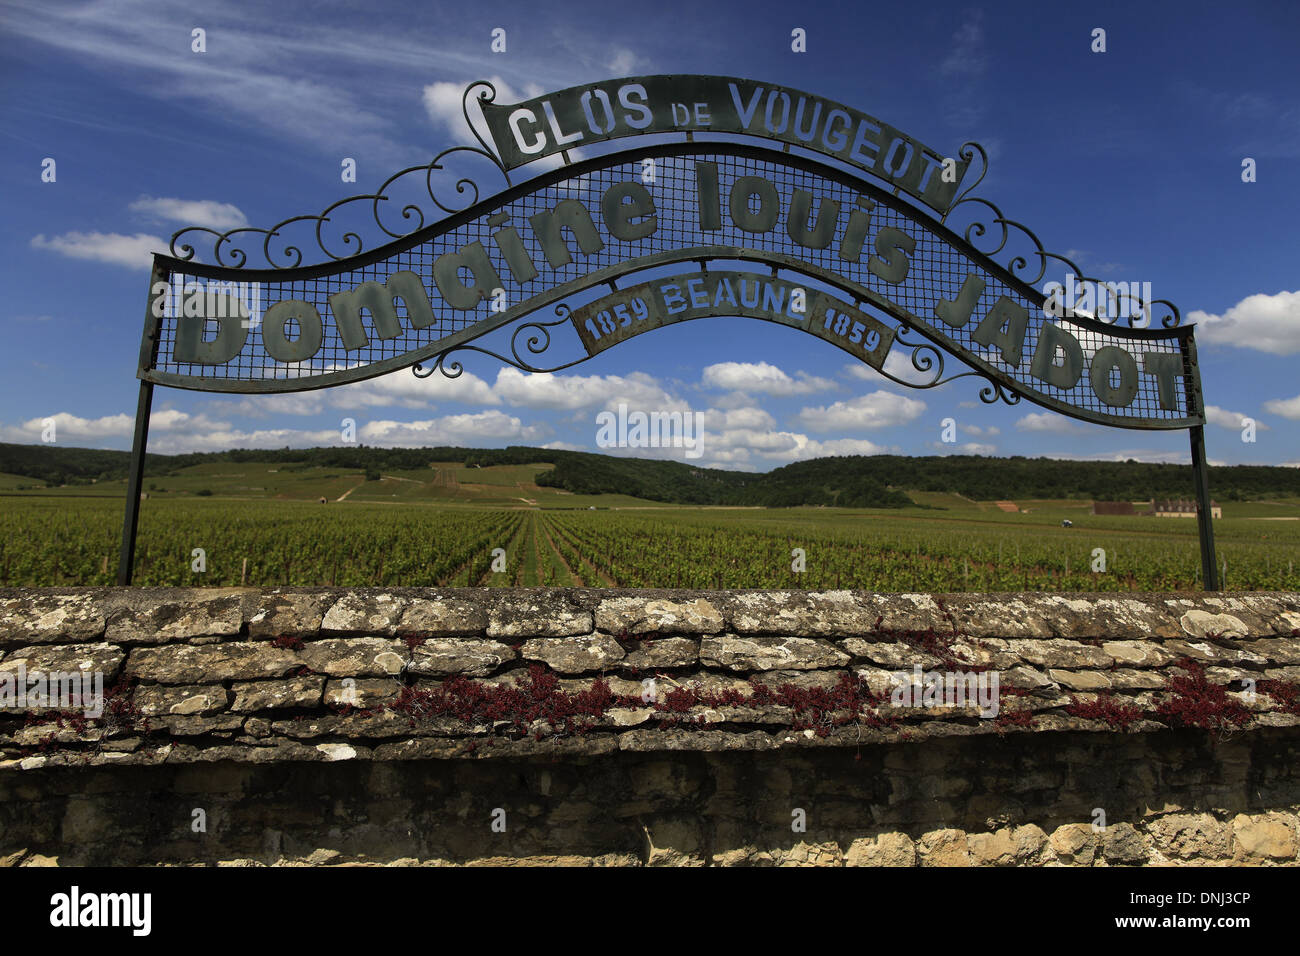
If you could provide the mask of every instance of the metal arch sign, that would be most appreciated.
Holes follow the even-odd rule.
[[[417,375],[460,375],[459,352],[477,351],[531,372],[570,367],[649,330],[710,316],[745,316],[795,328],[829,341],[899,383],[926,389],[967,375],[985,379],[984,402],[1025,400],[1076,418],[1126,428],[1191,429],[1198,490],[1208,502],[1201,431],[1204,416],[1193,334],[1167,300],[1147,301],[1080,276],[1080,288],[1114,300],[1127,325],[1093,319],[1056,290],[1035,290],[1052,261],[1079,270],[972,191],[988,169],[984,152],[969,142],[949,158],[867,114],[796,90],[725,77],[660,76],[616,80],[563,90],[517,104],[497,104],[490,83],[471,84],[463,106],[478,105],[488,137],[391,176],[376,193],[342,200],[319,215],[294,217],[268,230],[183,230],[172,239],[172,255],[155,255],[140,355],[141,398],[119,580],[129,581],[151,389],[155,385],[221,392],[281,392],[326,387],[413,367]],[[489,163],[506,185],[483,199],[475,181],[461,177],[455,188],[468,202],[449,208],[434,195],[433,175],[446,172],[452,157]],[[369,201],[377,228],[391,240],[367,252],[358,231],[343,234],[347,256],[333,253],[323,235],[343,206]],[[429,199],[447,214],[429,225],[417,205],[402,207],[403,230],[390,229],[382,214],[392,184],[408,174],[424,174]],[[327,260],[305,266],[291,229],[311,222]],[[653,142],[574,160],[569,151],[642,135]],[[200,264],[182,235],[211,231],[215,264]],[[511,171],[558,154],[562,164],[515,185]],[[266,267],[250,268],[241,233],[262,234]],[[1216,584],[1207,505],[1201,528],[1206,585]],[[891,355],[908,359],[921,380],[901,380],[885,366]],[[969,371],[944,378],[945,355],[957,358]],[[975,184],[962,188],[977,157],[982,162]],[[483,346],[493,336],[509,336],[498,352]],[[555,319],[534,317],[551,306]],[[1152,327],[1156,307],[1168,313]]]
[[[895,128],[853,107],[786,87],[730,77],[674,75],[627,78],[571,88],[512,105],[482,103],[482,113],[497,152],[507,169],[586,145],[623,137],[688,131],[752,136],[808,148],[880,177],[942,214],[952,204],[969,164],[967,159],[951,159],[947,175],[942,174],[946,158]]]
[[[1191,366],[1190,328],[1134,329],[1067,314],[1053,318],[1047,297],[982,255],[947,227],[882,189],[808,160],[757,146],[691,143],[654,146],[562,167],[371,253],[327,265],[270,270],[232,270],[158,258],[170,281],[158,280],[151,306],[160,346],[141,376],[158,384],[214,391],[296,391],[363,379],[432,359],[571,296],[663,266],[721,260],[755,262],[843,291],[838,309],[797,313],[764,295],[762,308],[744,308],[745,291],[724,283],[710,296],[713,315],[747,315],[796,327],[834,341],[841,317],[870,307],[912,330],[942,349],[1008,391],[1085,420],[1128,427],[1183,428],[1202,422]],[[218,284],[254,280],[268,303],[257,323],[236,309],[208,310],[205,297],[183,295],[198,280]],[[611,344],[598,325],[574,322],[580,346],[552,366],[570,366]],[[658,320],[637,322],[638,332],[662,325],[682,311],[671,283],[656,292],[665,299]],[[513,362],[534,371],[548,368],[516,352]],[[643,182],[646,160],[654,162],[654,183]],[[688,286],[695,316],[701,293]]]

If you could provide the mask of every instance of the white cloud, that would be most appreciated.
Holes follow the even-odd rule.
[[[1038,413],[1028,413],[1016,422],[1016,428],[1021,431],[1040,432],[1050,432],[1066,434],[1084,434],[1088,430],[1068,419],[1054,412],[1042,412]]]
[[[493,388],[494,394],[509,404],[535,409],[542,408],[575,411],[585,409],[614,409],[623,402],[631,409],[670,411],[686,409],[686,403],[670,395],[653,376],[637,371],[626,376],[611,375],[601,376],[562,375],[551,373],[525,373],[511,367],[500,369]]]
[[[422,92],[422,101],[428,115],[434,123],[446,129],[455,139],[462,140],[472,135],[465,121],[463,95],[470,81],[462,82],[438,81],[425,86]],[[496,89],[495,104],[506,104],[518,102],[541,95],[545,90],[536,83],[525,83],[522,93],[498,75],[487,78]],[[471,119],[479,120],[479,110],[472,102],[469,111]],[[486,134],[486,127],[480,127],[480,132]]]
[[[211,200],[187,200],[172,198],[156,198],[146,196],[130,204],[130,210],[154,219],[224,231],[247,225],[248,221],[243,212],[232,204]]]
[[[329,404],[336,408],[399,406],[409,408],[431,408],[436,402],[456,402],[464,404],[499,405],[501,400],[488,383],[468,371],[455,378],[449,378],[436,371],[428,378],[417,378],[408,368],[371,379],[349,384],[330,391]]]
[[[363,23],[329,24],[326,17],[293,17],[294,22],[275,24],[268,9],[217,3],[207,9],[208,53],[191,55],[188,25],[180,35],[183,45],[178,48],[177,19],[187,15],[179,4],[125,0],[112,4],[87,4],[53,17],[41,4],[6,4],[6,28],[34,45],[52,47],[87,69],[97,69],[118,85],[173,103],[182,102],[185,116],[219,117],[227,136],[231,128],[258,128],[292,149],[310,143],[336,153],[339,143],[365,143],[370,154],[413,159],[418,153],[399,144],[388,134],[399,126],[377,112],[355,80],[363,69],[371,76],[383,69],[389,77],[401,63],[410,69],[427,69],[429,63],[444,63],[458,56],[454,49],[430,51],[428,36],[401,35],[377,20],[369,30]],[[84,114],[72,121],[99,129],[104,117]],[[137,127],[142,135],[167,135],[159,128],[173,123]],[[309,68],[328,62],[329,70]],[[205,121],[204,137],[213,128]],[[183,140],[192,147],[192,135]]]
[[[493,441],[530,442],[546,437],[549,429],[543,426],[527,426],[518,418],[496,410],[477,413],[445,416],[435,419],[408,422],[390,421],[369,421],[358,430],[358,440],[365,443],[389,447],[401,447],[427,445],[454,445],[468,441],[473,442]]]
[[[271,393],[234,399],[213,399],[206,402],[209,408],[222,414],[249,418],[264,419],[276,415],[290,415],[305,416],[318,414],[325,409],[330,390],[323,389],[297,393]]]
[[[796,455],[790,456],[790,460],[802,460],[820,457],[863,455],[861,456],[894,453],[898,451],[897,446],[882,446],[865,439],[835,439],[826,442],[808,439],[800,435]]]
[[[625,77],[638,74],[641,63],[645,61],[631,50],[626,48],[620,48],[615,51],[614,56],[606,63],[612,77]]]
[[[340,432],[336,429],[314,431],[290,429],[271,429],[248,431],[230,429],[225,431],[167,433],[155,439],[151,434],[150,443],[150,452],[177,454],[190,452],[223,451],[234,448],[247,449],[271,449],[287,447],[303,448],[339,444]]]
[[[968,455],[991,456],[997,453],[997,446],[993,444],[971,442],[961,443],[927,442],[928,447],[942,454],[949,455],[953,454]]]
[[[935,378],[934,368],[924,371],[919,370],[912,364],[910,348],[892,350],[887,354],[883,367],[883,372],[906,384],[921,384],[929,382]],[[853,378],[879,384],[884,376],[874,368],[864,363],[851,363],[844,366],[844,372]],[[922,351],[921,356],[929,354]]]
[[[775,419],[764,409],[752,406],[727,409],[710,409],[705,412],[705,422],[716,425],[720,420],[723,430],[740,429],[773,429],[776,424]]]
[[[982,11],[975,10],[953,35],[949,47],[949,52],[940,65],[940,72],[944,75],[967,79],[983,74],[987,65],[987,57],[984,51],[984,40],[982,18]]]
[[[67,412],[59,412],[48,416],[28,420],[19,425],[0,428],[0,435],[5,440],[26,443],[42,440],[47,420],[53,420],[55,443],[66,444],[70,441],[99,441],[116,438],[131,437],[134,429],[134,416],[124,413],[87,419]],[[153,410],[150,416],[150,435],[164,434],[172,432],[202,433],[218,432],[230,429],[229,423],[214,420],[202,414],[196,415],[173,409]]]
[[[995,426],[982,427],[977,425],[968,425],[964,424],[959,426],[960,430],[968,434],[978,437],[990,437],[1000,435],[1000,429]]]
[[[1288,355],[1300,352],[1300,291],[1283,291],[1274,295],[1258,294],[1248,296],[1219,316],[1197,310],[1189,313],[1188,320],[1196,323],[1197,338],[1201,341],[1254,349],[1278,355]]]
[[[704,387],[749,393],[759,393],[782,397],[834,390],[838,387],[833,381],[800,371],[793,378],[778,367],[765,362],[751,363],[725,362],[707,366],[702,370],[701,383]]]
[[[142,233],[131,236],[114,233],[84,232],[74,231],[48,238],[43,233],[33,237],[30,243],[33,248],[53,251],[71,258],[91,260],[133,268],[148,269],[152,262],[152,255],[155,251],[164,252],[168,249],[168,243],[159,237]]]
[[[1267,412],[1292,420],[1300,420],[1300,394],[1290,399],[1279,399],[1266,401],[1263,406]]]
[[[200,132],[172,123],[131,124],[122,117],[65,109],[60,117],[92,129],[122,130],[177,141],[192,149],[197,134],[206,143],[238,135],[241,150],[314,157],[354,155],[372,186],[401,166],[424,162],[445,140],[409,123],[413,92],[409,78],[451,79],[480,77],[489,37],[471,18],[442,16],[436,6],[404,10],[400,16],[357,16],[347,7],[284,11],[267,4],[205,3],[208,53],[190,54],[190,8],[176,0],[119,0],[113,3],[66,5],[55,15],[38,0],[12,0],[4,5],[4,28],[36,56],[49,56],[51,50],[125,89],[164,101],[168,114],[204,117]],[[561,31],[539,30],[531,44],[512,33],[509,56],[493,57],[516,87],[556,89],[600,77],[610,63],[624,62],[603,21],[573,21]],[[339,144],[354,144],[344,154]]]
[[[920,416],[926,407],[924,402],[881,390],[845,401],[840,401],[824,407],[806,407],[799,412],[798,419],[812,431],[827,431],[862,430],[887,427],[908,423]]]
[[[1243,419],[1249,417],[1241,413],[1233,412],[1211,405],[1205,407],[1205,415],[1208,423],[1234,430],[1239,430],[1243,428]],[[1269,430],[1269,426],[1261,422],[1256,421],[1256,430]]]
[[[191,432],[228,430],[232,427],[228,422],[216,421],[201,414],[196,415],[173,409],[165,409],[150,412],[150,431],[177,431],[182,430]]]
[[[123,413],[92,419],[76,416],[66,412],[60,412],[49,416],[31,419],[16,426],[9,426],[4,429],[5,440],[20,442],[40,441],[47,419],[53,419],[55,442],[64,444],[69,439],[102,439],[128,436],[133,433],[134,417]]]
[[[1108,461],[1121,462],[1131,460],[1146,463],[1190,464],[1190,452],[1168,451],[1159,451],[1147,449],[1128,449],[1130,450],[1111,451],[1088,454],[1064,453],[1055,453],[1038,456],[1057,460],[1080,461]],[[1216,460],[1208,460],[1211,466],[1222,466],[1224,462]]]
[[[704,447],[740,448],[769,457],[780,457],[800,447],[806,437],[792,432],[769,430],[740,428],[727,430],[719,434],[705,432]]]
[[[737,430],[718,435],[707,433],[702,444],[709,467],[722,467],[743,470],[757,470],[753,457],[761,458],[763,468],[820,457],[899,453],[897,446],[883,446],[865,439],[838,439],[822,442],[796,432],[777,432],[761,433]]]
[[[499,405],[501,400],[488,383],[468,371],[451,380],[438,372],[426,378],[416,378],[408,368],[374,378],[330,388],[300,393],[277,393],[211,401],[211,407],[223,413],[255,418],[265,418],[272,415],[317,415],[330,407],[348,415],[370,408],[414,408],[430,410],[442,401],[474,405]],[[331,366],[327,371],[339,370],[343,366]]]

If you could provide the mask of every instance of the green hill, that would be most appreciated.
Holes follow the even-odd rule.
[[[1128,462],[1088,462],[1033,458],[861,456],[822,458],[790,464],[762,474],[702,468],[687,463],[515,446],[497,450],[450,447],[386,449],[360,445],[334,448],[255,450],[146,456],[146,487],[158,492],[207,493],[271,497],[350,496],[355,500],[466,498],[526,501],[541,490],[582,497],[571,506],[586,506],[591,496],[676,504],[781,507],[805,505],[902,508],[915,505],[905,492],[957,495],[967,499],[1140,500],[1165,497],[1192,497],[1190,466]],[[40,445],[0,444],[0,491],[15,491],[24,483],[69,491],[100,484],[99,493],[119,494],[130,463],[127,452]],[[1300,469],[1264,466],[1225,466],[1211,469],[1211,489],[1220,502],[1300,497]]]

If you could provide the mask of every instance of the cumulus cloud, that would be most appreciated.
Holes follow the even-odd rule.
[[[925,371],[919,370],[912,364],[910,349],[894,349],[887,354],[883,367],[883,372],[896,379],[908,384],[921,384],[931,381],[934,377],[934,369]],[[875,369],[864,363],[851,363],[844,366],[844,371],[848,376],[859,380],[879,383],[883,376]],[[922,357],[928,353],[921,352]]]
[[[73,231],[47,238],[44,234],[38,234],[31,239],[30,244],[33,248],[55,252],[66,257],[95,261],[132,268],[150,268],[154,251],[166,251],[168,243],[158,236],[140,233],[131,236],[115,233],[85,232]]]
[[[775,419],[764,409],[752,406],[726,409],[710,409],[705,412],[705,421],[725,430],[746,429],[773,429],[776,424]]]
[[[66,412],[58,412],[47,416],[34,418],[15,426],[0,427],[0,439],[22,443],[31,443],[43,440],[48,421],[53,423],[55,443],[63,444],[78,441],[99,441],[133,436],[134,416],[125,413],[91,418],[82,417]],[[229,423],[214,420],[202,414],[197,415],[173,409],[161,409],[152,411],[150,418],[151,434],[181,431],[190,432],[210,432],[230,429]]]
[[[865,439],[836,439],[828,441],[819,441],[797,432],[774,432],[763,434],[750,434],[742,429],[717,435],[706,433],[703,445],[705,455],[702,463],[706,466],[748,471],[753,471],[819,457],[887,454],[900,452],[896,446],[883,446]]]
[[[471,135],[465,121],[462,98],[469,81],[463,82],[440,81],[424,86],[422,93],[422,101],[428,115],[434,123],[445,128],[458,140]],[[488,78],[497,91],[494,102],[499,104],[517,102],[538,96],[545,92],[544,88],[534,82],[523,85],[522,92],[497,75]],[[470,115],[472,119],[478,120],[478,109],[471,103]]]
[[[518,443],[535,443],[549,436],[550,430],[545,426],[528,425],[519,419],[496,410],[413,421],[379,420],[366,422],[357,429],[357,441],[363,444],[384,447],[405,447]],[[306,447],[340,444],[340,431],[335,428],[321,430],[299,429],[266,429],[247,431],[230,428],[226,430],[170,432],[156,442],[151,439],[151,450],[172,452],[225,450],[231,448],[257,448]]]
[[[765,362],[751,363],[725,362],[706,366],[703,370],[701,380],[702,386],[730,391],[767,394],[778,397],[784,397],[833,390],[837,387],[833,381],[800,371],[793,377],[778,367]]]
[[[1205,407],[1205,415],[1208,423],[1234,430],[1239,430],[1244,427],[1243,419],[1250,417],[1242,413],[1234,412],[1210,405]],[[1269,426],[1261,422],[1256,421],[1256,430],[1268,430]]]
[[[962,443],[927,442],[928,447],[943,455],[968,455],[991,456],[998,452],[995,444],[970,442]]]
[[[468,442],[498,441],[529,442],[549,437],[549,429],[543,426],[525,425],[520,419],[497,410],[491,410],[478,413],[445,416],[440,418],[407,422],[384,420],[367,422],[358,431],[358,440],[364,443],[388,447],[402,447],[428,445],[452,445]]]
[[[1266,401],[1263,407],[1269,412],[1291,420],[1300,420],[1300,394],[1290,399],[1279,399]]]
[[[1038,413],[1028,413],[1016,422],[1016,428],[1021,431],[1038,432],[1050,432],[1066,434],[1084,434],[1088,430],[1071,420],[1053,412],[1042,412]]]
[[[156,438],[151,433],[150,442],[150,452],[176,454],[194,452],[225,451],[233,448],[248,449],[274,449],[286,447],[303,448],[337,444],[341,438],[338,429],[321,430],[267,429],[248,431],[231,428],[230,429],[201,432],[177,432],[167,433]]]
[[[437,372],[426,378],[417,378],[407,369],[332,389],[329,400],[334,408],[397,406],[411,408],[430,408],[436,402],[496,405],[501,404],[501,399],[487,382],[469,372],[464,372],[458,377],[451,379]]]
[[[640,371],[625,376],[613,375],[562,375],[551,373],[524,373],[509,366],[500,370],[493,388],[494,394],[510,405],[573,411],[588,409],[615,409],[622,402],[632,409],[651,411],[686,410],[686,403],[668,393],[654,377]]]
[[[897,446],[883,446],[865,439],[837,439],[826,441],[813,440],[797,434],[797,444],[796,453],[790,456],[788,460],[801,460],[832,456],[874,455],[898,452]]]
[[[1121,462],[1131,460],[1146,463],[1190,464],[1190,452],[1150,450],[1152,449],[1127,449],[1129,450],[1109,451],[1090,454],[1064,453],[1056,453],[1040,456],[1057,460],[1080,461],[1110,461]],[[1208,464],[1218,467],[1226,463],[1218,460],[1209,460]]]
[[[1276,355],[1288,355],[1300,352],[1300,291],[1283,291],[1274,295],[1258,294],[1249,296],[1219,315],[1196,310],[1189,313],[1188,320],[1195,323],[1197,336],[1201,341],[1254,349]]]
[[[92,419],[73,415],[66,412],[60,412],[45,417],[31,419],[15,426],[5,426],[0,432],[4,440],[19,443],[29,443],[40,441],[47,425],[47,421],[52,420],[55,441],[65,443],[69,440],[97,440],[129,436],[133,433],[134,420],[132,416],[124,414],[111,415]]]
[[[178,223],[183,225],[204,227],[224,231],[247,225],[247,218],[241,210],[232,204],[211,200],[186,200],[175,198],[157,198],[145,196],[130,204],[130,210],[152,219]]]
[[[889,427],[908,423],[920,416],[926,407],[924,402],[881,390],[844,401],[836,402],[828,406],[802,408],[797,418],[812,431],[830,431],[861,430]]]

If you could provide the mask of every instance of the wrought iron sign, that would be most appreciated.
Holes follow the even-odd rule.
[[[926,389],[963,377],[980,378],[984,402],[1031,402],[1085,421],[1130,428],[1191,430],[1206,587],[1217,590],[1202,434],[1204,415],[1193,334],[1174,305],[1091,279],[974,191],[987,171],[987,154],[973,142],[947,157],[855,108],[791,89],[726,77],[650,76],[579,86],[515,104],[497,104],[491,84],[476,82],[465,91],[463,110],[481,145],[452,147],[428,164],[400,171],[373,193],[341,200],[316,216],[296,216],[269,229],[181,230],[154,260],[138,373],[141,389],[119,581],[129,583],[152,386],[223,392],[282,392],[327,387],[411,367],[417,376],[462,374],[461,354],[475,351],[533,373],[570,367],[649,330],[711,316],[745,316],[799,329],[834,344],[898,383]],[[475,179],[457,172],[478,162],[501,186],[484,198]],[[885,366],[890,354],[903,355],[915,374],[901,379]],[[548,158],[544,170],[522,184],[511,179],[517,169]],[[321,249],[320,262],[303,264],[301,231]],[[198,263],[194,234],[213,236],[209,263]],[[349,210],[370,207],[369,228],[341,222]],[[1074,288],[1036,286],[1063,268]],[[1109,322],[1084,313],[1081,302],[1106,303]],[[450,176],[459,202],[443,204],[438,188]],[[637,136],[647,139],[631,150],[601,145]],[[422,185],[421,202],[400,200],[413,181]],[[259,235],[261,261],[249,263],[250,238]],[[946,357],[956,358],[966,370],[945,376]],[[381,237],[369,251],[361,230]]]

